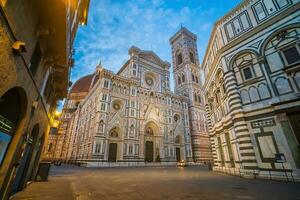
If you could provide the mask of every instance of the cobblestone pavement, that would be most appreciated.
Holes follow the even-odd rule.
[[[246,179],[212,172],[199,167],[194,167],[178,168],[174,167],[154,168],[117,168],[95,169],[70,166],[64,166],[56,167],[52,166],[50,177],[48,182],[36,182],[31,184],[23,191],[15,195],[13,199],[17,200],[21,199],[32,200],[66,200],[71,199],[88,200],[92,199],[111,200],[109,199],[118,200],[168,200],[166,199],[175,200],[191,199],[200,200],[235,200],[257,200],[261,199],[274,200],[300,200],[300,183],[292,183],[263,180]]]

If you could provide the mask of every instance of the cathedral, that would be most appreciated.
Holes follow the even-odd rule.
[[[173,62],[173,73],[175,81],[175,93],[170,90],[170,72],[171,64],[160,59],[154,52],[142,50],[134,46],[129,49],[129,59],[116,74],[99,64],[94,73],[78,80],[71,89],[63,109],[58,135],[53,135],[50,139],[44,156],[67,162],[73,162],[92,167],[103,166],[138,166],[154,162],[168,165],[183,160],[190,162],[211,162],[211,153],[205,115],[205,100],[202,93],[199,62],[196,42],[197,36],[185,28],[181,28],[170,40]]]

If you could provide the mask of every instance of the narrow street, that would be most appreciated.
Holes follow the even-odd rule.
[[[155,168],[103,168],[99,169],[70,166],[64,166],[58,167],[52,166],[50,176],[48,182],[36,182],[31,184],[23,191],[13,197],[14,200],[25,199],[36,200],[41,199],[45,200],[90,199],[126,200],[141,199],[170,199],[174,200],[178,199],[213,200],[219,199],[226,200],[238,199],[243,200],[257,200],[262,199],[283,200],[287,199],[300,200],[300,183],[292,183],[264,180],[258,180],[246,179],[212,172],[200,167],[195,167],[177,168],[173,167]]]

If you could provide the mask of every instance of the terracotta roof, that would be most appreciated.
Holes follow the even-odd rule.
[[[93,80],[94,74],[90,74],[88,75],[83,77],[76,81],[71,90],[70,89],[70,93],[75,93],[88,92],[90,88],[92,80]]]

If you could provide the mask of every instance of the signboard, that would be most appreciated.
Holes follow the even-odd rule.
[[[286,161],[285,155],[282,153],[279,153],[275,154],[275,161],[278,163],[285,163]]]

